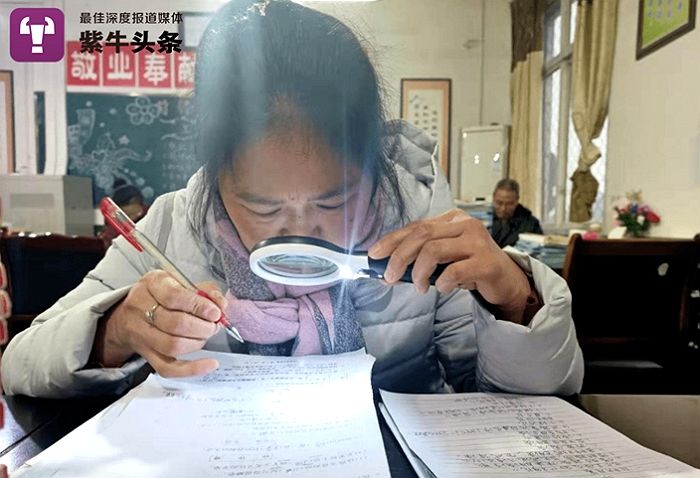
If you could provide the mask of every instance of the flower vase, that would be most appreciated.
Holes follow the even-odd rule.
[[[635,228],[629,229],[631,228],[627,228],[627,230],[625,234],[625,237],[632,238],[643,238],[648,237],[648,230],[646,230]]]

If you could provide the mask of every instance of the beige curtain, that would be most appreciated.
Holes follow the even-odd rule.
[[[511,4],[512,34],[511,100],[512,110],[512,126],[509,153],[509,177],[520,182],[520,202],[532,209],[538,210],[540,158],[543,48],[544,0],[513,0]]]
[[[572,177],[573,185],[570,218],[571,222],[584,222],[591,219],[591,209],[597,193],[598,183],[590,171],[590,167],[597,161],[601,154],[599,148],[591,142],[599,136],[607,116],[610,87],[611,83],[617,20],[617,0],[579,0],[577,7],[576,30],[572,61],[572,119],[581,148],[577,170]]]

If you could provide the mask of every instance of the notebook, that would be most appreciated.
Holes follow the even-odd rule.
[[[453,478],[458,477],[483,478],[584,478],[598,477],[615,478],[700,478],[700,471],[672,458],[645,448],[572,405],[556,397],[474,393],[458,394],[412,395],[392,393],[382,390],[380,410],[419,477]]]
[[[269,357],[203,352],[192,353],[191,358],[213,357],[219,360],[220,368],[212,374],[198,378],[169,380],[153,375],[107,409],[28,462],[15,476],[26,478],[48,477],[57,478],[139,478],[278,477],[319,478],[324,477],[389,478],[390,474],[374,404],[370,378],[374,358],[361,351],[342,355],[295,357]]]

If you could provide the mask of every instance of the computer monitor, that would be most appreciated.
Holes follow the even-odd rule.
[[[14,231],[39,232],[37,233],[49,232],[68,235],[79,235],[90,236],[94,235],[94,215],[92,185],[92,178],[86,177],[50,175],[0,175],[0,183],[1,219]]]

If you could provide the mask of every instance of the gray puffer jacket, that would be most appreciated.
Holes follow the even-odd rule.
[[[362,326],[367,352],[376,358],[373,374],[374,385],[388,390],[405,392],[496,391],[542,394],[571,394],[580,391],[583,375],[583,362],[571,316],[571,295],[564,280],[541,263],[508,247],[505,252],[533,278],[544,304],[528,326],[497,320],[477,303],[468,291],[461,290],[442,295],[433,287],[426,295],[417,294],[411,283],[389,287],[370,279],[359,279],[353,284],[351,296]],[[92,347],[98,319],[116,303],[124,298],[133,284],[154,265],[147,258],[137,252],[120,237],[107,252],[105,257],[80,285],[35,319],[31,327],[13,339],[2,358],[2,381],[6,393],[46,397],[60,397],[121,392],[133,385],[134,378],[146,362],[137,357],[117,369],[85,369]],[[224,290],[225,282],[217,272],[217,252],[189,230],[186,218],[193,191],[202,177],[200,172],[190,180],[186,189],[167,194],[157,199],[138,228],[165,248],[165,252],[193,282],[214,281]],[[395,139],[401,143],[396,166],[411,219],[433,217],[453,207],[449,188],[434,159],[435,141],[416,128],[404,123]],[[229,342],[222,330],[207,343],[206,349],[245,353],[245,346]],[[209,216],[207,233],[212,234],[213,221]]]

